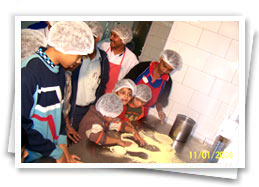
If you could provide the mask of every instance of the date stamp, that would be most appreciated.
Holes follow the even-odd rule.
[[[190,155],[189,153],[190,159],[212,159],[210,158],[219,159],[232,159],[233,157],[233,153],[231,152],[217,151],[212,153],[212,154],[208,151],[202,151],[198,152],[194,151],[190,151]]]

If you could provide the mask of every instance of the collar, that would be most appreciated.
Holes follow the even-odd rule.
[[[117,55],[119,56],[119,57],[123,55],[126,51],[126,46],[124,44],[124,49],[122,53]],[[111,47],[110,46],[111,53],[113,51]]]
[[[54,69],[56,66],[46,54],[44,51],[45,51],[45,49],[41,47],[35,52],[40,56],[41,56],[45,63],[50,67]]]
[[[149,69],[152,76],[153,76],[153,72],[155,67],[160,63],[156,61],[154,61],[150,63]],[[164,74],[164,75],[161,76],[163,77],[159,77],[162,79],[166,81],[169,79],[169,75],[168,74]]]

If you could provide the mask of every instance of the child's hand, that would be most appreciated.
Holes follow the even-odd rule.
[[[137,131],[136,133],[135,131],[134,136],[134,138],[135,140],[140,142],[140,146],[141,144],[142,146],[146,144],[146,141],[142,138],[140,136]]]
[[[118,143],[118,145],[122,146],[123,147],[127,147],[131,145],[133,143],[126,141],[122,141],[121,139]]]

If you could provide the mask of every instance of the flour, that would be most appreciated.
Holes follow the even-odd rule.
[[[147,145],[145,146],[139,146],[136,142],[131,139],[133,139],[133,135],[129,133],[123,133],[120,138],[124,141],[128,141],[132,143],[129,147],[125,147],[117,146],[119,145],[109,147],[109,148],[112,153],[113,154],[107,153],[107,155],[111,155],[114,157],[122,157],[130,158],[133,162],[144,163],[183,163],[176,155],[174,150],[172,149],[172,145],[173,141],[171,138],[166,135],[165,135],[158,133],[154,133],[154,139],[150,137],[143,133],[143,131],[138,132],[142,138],[146,141]]]

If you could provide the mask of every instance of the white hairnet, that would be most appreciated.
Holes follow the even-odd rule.
[[[92,32],[95,37],[99,37],[100,41],[102,39],[103,33],[103,28],[99,22],[93,21],[86,21],[85,23],[88,25]]]
[[[121,79],[123,80],[119,80],[116,84],[114,89],[112,89],[116,92],[123,88],[128,88],[132,90],[132,95],[135,96],[136,92],[136,86],[134,82],[130,79]]]
[[[21,32],[21,59],[22,61],[26,58],[32,55],[37,51],[39,47],[47,47],[47,40],[43,33],[37,30],[31,29],[22,29]]]
[[[97,111],[99,111],[103,116],[108,117],[116,118],[117,117],[122,113],[123,109],[123,104],[120,98],[120,97],[113,93],[109,93],[105,94],[99,98],[95,106]]]
[[[65,54],[78,55],[85,55],[90,54],[93,52],[94,46],[94,42],[93,35],[90,28],[89,29],[88,25],[83,22],[71,21],[60,21],[62,22],[58,22],[51,27],[48,37],[48,44],[53,47],[57,50]]]
[[[148,86],[144,84],[140,84],[136,86],[137,88],[136,92],[136,96],[135,97],[145,102],[148,102],[152,97],[152,92],[149,86]]]
[[[130,28],[127,26],[119,24],[120,25],[115,26],[112,30],[112,31],[117,33],[122,41],[124,43],[122,44],[126,44],[128,43],[132,40],[133,36],[131,28]]]
[[[167,50],[163,50],[161,53],[160,58],[161,56],[163,60],[173,68],[176,70],[176,69],[180,69],[182,65],[182,59],[180,55],[176,52],[172,50],[166,49]]]

